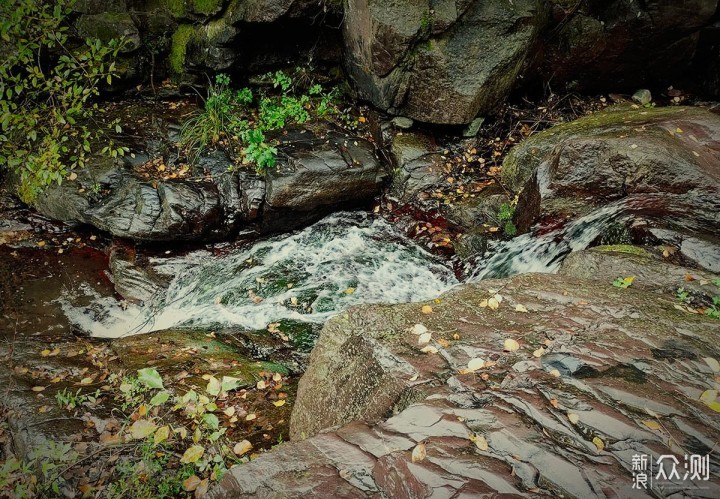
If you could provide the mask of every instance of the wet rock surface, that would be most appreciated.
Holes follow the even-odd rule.
[[[131,151],[122,161],[98,158],[78,174],[77,180],[50,186],[34,205],[42,215],[65,222],[90,224],[115,236],[144,241],[209,241],[225,239],[244,229],[266,232],[303,226],[337,209],[369,203],[380,192],[385,172],[376,156],[374,146],[366,140],[328,129],[327,125],[319,123],[308,129],[298,129],[280,138],[278,167],[261,176],[247,169],[238,169],[224,152],[216,150],[200,157],[193,169],[193,174],[182,178],[145,178],[136,171],[140,165],[158,158],[170,161],[179,126],[180,114],[157,104],[127,102],[127,112],[140,116],[152,116],[151,122],[124,138]]]
[[[619,107],[591,115],[550,129],[532,137],[511,151],[503,165],[502,179],[516,192],[521,191],[516,218],[518,228],[525,230],[542,218],[555,220],[587,214],[598,208],[610,205],[617,207],[617,214],[649,219],[652,227],[671,229],[687,234],[714,237],[720,228],[719,210],[720,188],[720,116],[702,108],[678,108],[631,109]]]
[[[642,497],[642,492],[632,489],[631,459],[634,454],[710,454],[711,470],[718,464],[711,450],[720,433],[713,410],[699,400],[701,393],[713,386],[716,373],[702,358],[720,356],[716,340],[720,322],[673,307],[673,296],[640,289],[644,276],[638,276],[638,288],[619,289],[607,282],[541,274],[523,275],[461,286],[428,304],[433,312],[423,314],[421,304],[359,306],[327,322],[299,388],[290,430],[296,440],[231,471],[210,496],[294,496],[338,490],[346,497],[503,494],[522,495],[547,493],[569,497]],[[713,497],[720,488],[720,477],[712,470],[709,481],[685,481],[656,485],[653,495],[680,489],[696,497]],[[409,332],[414,324],[423,324],[432,336],[429,343],[438,353],[422,353],[418,335]],[[412,462],[412,450],[422,442],[427,455]],[[479,357],[485,362],[482,368],[469,373],[468,362]],[[520,349],[508,352],[503,343],[508,339],[517,340]],[[502,297],[497,309],[486,302],[497,294]]]

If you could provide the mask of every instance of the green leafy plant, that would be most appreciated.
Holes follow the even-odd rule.
[[[618,277],[612,282],[613,286],[623,289],[625,289],[629,287],[633,284],[634,278],[634,277]]]
[[[687,291],[682,287],[681,287],[677,289],[676,294],[676,298],[679,302],[684,303],[689,303],[690,301],[690,293]]]
[[[297,79],[282,71],[264,74],[261,79],[268,82],[273,91],[262,89],[255,95],[251,89],[243,88],[236,92],[230,89],[230,78],[224,74],[216,75],[215,82],[210,85],[203,110],[194,115],[183,125],[180,136],[180,146],[186,153],[190,161],[196,161],[201,154],[210,148],[223,144],[226,148],[236,142],[240,147],[240,163],[254,165],[259,174],[276,165],[277,148],[267,141],[267,132],[282,129],[291,124],[303,124],[315,117],[322,117],[332,114],[342,117],[342,113],[337,106],[338,90],[324,91],[322,85],[313,82],[307,71],[296,68]],[[300,80],[307,91],[300,92]]]
[[[74,392],[66,388],[56,393],[55,398],[59,406],[71,410],[76,408],[88,402],[95,402],[100,395],[99,389],[94,395],[82,394],[80,389]]]
[[[71,170],[84,167],[98,142],[105,143],[100,153],[115,157],[124,154],[128,149],[116,146],[107,136],[104,128],[88,124],[99,108],[90,101],[99,94],[99,86],[104,83],[110,84],[117,73],[114,60],[124,43],[120,39],[104,43],[97,39],[86,39],[84,44],[75,47],[70,41],[66,21],[75,0],[11,0],[0,4],[0,52],[3,56],[0,66],[0,166],[14,172],[18,178],[18,193],[24,201],[31,202],[52,182],[60,183]],[[109,129],[121,131],[119,124],[117,119],[108,125]]]
[[[706,308],[705,313],[708,317],[715,319],[720,319],[720,296],[714,296],[712,299],[713,303],[710,307]]]
[[[511,237],[517,235],[517,229],[515,225],[512,221],[515,212],[515,208],[516,202],[510,203],[502,203],[498,215],[498,219],[503,226],[503,230],[506,235]]]

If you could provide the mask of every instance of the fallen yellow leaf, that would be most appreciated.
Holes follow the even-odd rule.
[[[431,314],[433,311],[432,307],[428,305],[424,305],[423,307],[422,305],[421,312],[424,314]]]

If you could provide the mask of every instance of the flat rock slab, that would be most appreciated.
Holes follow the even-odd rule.
[[[717,375],[703,358],[720,358],[720,321],[675,308],[675,296],[646,289],[619,289],[606,280],[593,281],[546,274],[525,274],[511,278],[464,285],[426,304],[362,305],[328,321],[311,356],[309,369],[301,380],[291,422],[292,442],[230,471],[210,497],[297,497],[330,492],[343,497],[443,497],[555,495],[566,497],[641,497],[681,490],[696,497],[716,497],[720,491],[719,461],[712,451],[720,436],[718,414],[699,399],[703,391],[714,388]],[[682,478],[684,455],[710,453],[710,480],[655,482],[653,492],[633,489],[632,456],[647,455],[650,461],[666,454],[678,456]],[[432,334],[426,345],[410,330],[420,323]],[[483,368],[468,373],[468,361],[478,358],[486,362]],[[413,462],[412,451],[422,442],[426,456]],[[506,352],[505,340],[517,340],[520,349]],[[423,313],[423,306],[432,307],[431,313]]]
[[[159,161],[170,164],[178,158],[176,140],[183,116],[193,112],[187,105],[170,108],[161,104],[128,102],[118,104],[113,112],[139,124],[117,140],[118,144],[127,146],[131,151],[124,159],[113,160],[95,156],[74,180],[51,186],[34,203],[39,212],[50,218],[71,223],[89,224],[119,237],[142,241],[202,241],[227,239],[241,231],[267,232],[294,229],[313,222],[337,209],[368,204],[380,193],[386,172],[377,157],[373,143],[361,138],[347,135],[323,122],[312,123],[303,128],[289,129],[277,135],[278,165],[260,176],[250,167],[239,168],[224,151],[214,150],[200,155],[190,176],[171,178],[153,178],[138,172],[138,166],[148,161]]]

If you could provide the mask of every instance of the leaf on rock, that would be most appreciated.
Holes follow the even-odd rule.
[[[138,381],[144,385],[148,388],[155,389],[164,389],[162,378],[158,372],[155,368],[145,368],[137,371],[138,373]]]
[[[718,394],[717,390],[706,390],[701,394],[700,399],[703,403],[716,412],[720,412],[720,402],[716,399],[718,399]]]
[[[713,358],[708,357],[703,359],[705,362],[711,369],[714,373],[720,372],[720,363],[714,358]]]
[[[422,462],[425,458],[427,454],[425,444],[421,442],[415,446],[412,452],[411,459],[413,463]]]
[[[474,372],[484,367],[485,366],[485,362],[483,359],[479,358],[472,358],[468,363],[468,367],[467,367],[470,372]]]
[[[423,345],[429,343],[431,339],[432,335],[429,331],[425,333],[421,334],[418,339],[418,343],[419,345]]]
[[[200,445],[193,445],[186,450],[183,455],[180,462],[183,464],[195,463],[202,457],[205,451],[204,447]]]
[[[519,304],[515,306],[515,311],[523,313],[527,313],[528,311],[526,307],[520,304]]]
[[[415,324],[410,330],[410,332],[418,336],[424,334],[428,332],[428,330],[424,325],[420,324]]]
[[[428,305],[424,305],[423,307],[422,305],[421,312],[424,314],[432,314],[433,310],[432,307]]]
[[[660,430],[661,426],[657,421],[647,420],[643,420],[642,423],[647,427],[652,430]]]
[[[438,352],[438,349],[435,347],[431,345],[427,345],[421,349],[421,352],[425,353],[429,353],[434,354]]]
[[[578,414],[574,413],[568,413],[567,416],[568,420],[573,424],[577,424],[579,422],[580,418]]]
[[[592,441],[595,445],[597,447],[598,451],[602,451],[604,449],[605,445],[603,441],[603,440],[596,436],[595,436]]]
[[[514,352],[518,350],[519,350],[520,346],[518,342],[516,340],[508,338],[504,342],[504,350],[510,352]]]

